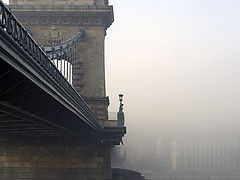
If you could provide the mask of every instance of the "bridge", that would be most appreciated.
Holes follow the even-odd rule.
[[[113,146],[119,145],[126,131],[126,127],[116,121],[109,121],[107,113],[109,102],[105,92],[104,49],[104,38],[106,34],[106,30],[111,24],[113,20],[113,13],[112,6],[109,6],[107,1],[60,1],[56,0],[52,1],[10,0],[10,9],[0,0],[0,112],[0,180],[51,179],[111,179],[111,150]],[[88,21],[94,21],[93,25]],[[72,18],[76,18],[73,23]],[[122,115],[122,105],[120,111]]]

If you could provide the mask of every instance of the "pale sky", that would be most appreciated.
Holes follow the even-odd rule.
[[[110,4],[114,5],[115,15],[115,21],[108,31],[106,42],[107,91],[113,103],[110,110],[118,109],[115,103],[118,92],[123,92],[125,96],[124,100],[129,139],[146,136],[160,136],[164,132],[170,133],[177,136],[190,134],[194,132],[204,134],[229,136],[234,133],[239,131],[240,123],[240,94],[240,53],[239,49],[240,45],[240,4],[240,0],[149,0],[145,1],[133,0],[111,0]]]
[[[239,49],[240,45],[240,0],[234,0],[114,0],[110,0],[110,4],[114,5],[115,21],[112,26],[108,29],[106,39],[106,65],[107,93],[110,97],[110,111],[118,111],[118,93],[124,93],[124,108],[128,132],[125,141],[129,142],[135,139],[158,137],[165,133],[180,136],[194,133],[230,136],[234,133],[238,133],[240,125],[240,53]]]

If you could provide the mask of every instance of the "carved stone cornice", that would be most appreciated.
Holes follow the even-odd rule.
[[[81,25],[85,24],[87,26],[93,25],[97,25],[98,27],[99,23],[95,20],[101,21],[101,25],[104,25],[106,29],[111,25],[114,20],[113,11],[113,7],[111,6],[61,6],[55,5],[57,6],[47,6],[43,5],[35,6],[29,5],[25,6],[19,5],[14,5],[10,6],[15,15],[21,19],[24,18],[28,18],[29,20],[32,18],[37,17],[38,19],[39,20],[47,17],[61,19],[70,19],[67,21],[72,23],[72,19],[84,19],[84,23],[80,23]],[[86,23],[87,21],[92,22],[92,20],[96,22],[94,23]],[[41,22],[36,22],[32,24],[41,24]],[[67,23],[62,23],[65,24],[69,24]]]
[[[113,6],[112,5],[104,6],[87,6],[71,5],[61,5],[56,4],[52,5],[10,5],[11,8],[18,8],[20,10],[39,10],[37,11],[48,10],[59,11],[68,10],[66,11],[72,10],[76,11],[77,10],[95,10],[112,9]]]
[[[90,6],[109,5],[108,0],[9,0],[10,5],[57,5],[55,4],[64,6],[69,5],[75,5],[86,6]]]

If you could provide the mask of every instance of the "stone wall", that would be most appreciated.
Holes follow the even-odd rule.
[[[89,144],[74,143],[48,142],[25,142],[20,141],[16,142],[0,142],[0,180],[63,180],[109,180],[112,178],[111,165],[111,159],[110,154],[111,148],[110,144],[93,143]]]

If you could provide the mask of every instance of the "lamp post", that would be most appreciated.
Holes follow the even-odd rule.
[[[123,94],[119,94],[119,99],[120,103],[119,112],[117,114],[118,126],[124,126],[124,118],[123,105],[122,100],[123,102]]]

